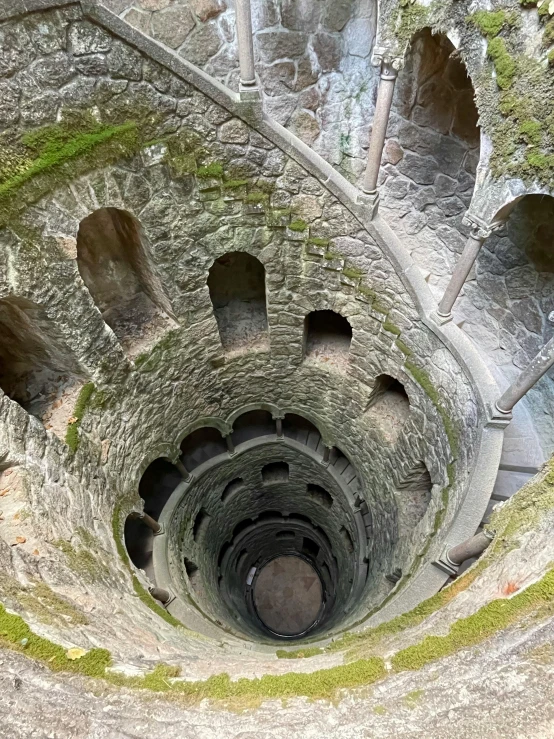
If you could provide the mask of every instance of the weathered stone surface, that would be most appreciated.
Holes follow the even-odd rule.
[[[249,130],[247,125],[242,121],[238,119],[232,119],[222,124],[219,130],[219,139],[224,143],[231,143],[246,144],[249,140]]]
[[[293,58],[301,55],[306,49],[308,38],[306,34],[297,32],[273,31],[265,31],[258,34],[256,38],[257,48],[262,60],[267,63],[271,63],[283,58]]]
[[[101,53],[109,51],[112,45],[112,39],[108,34],[97,26],[91,24],[85,21],[73,23],[69,30],[69,41],[71,50],[74,55],[79,56],[84,54]]]
[[[198,66],[202,66],[208,62],[208,60],[218,52],[222,45],[222,41],[218,33],[217,28],[213,21],[202,26],[198,27],[189,35],[179,51],[182,56]]]
[[[176,49],[181,46],[189,34],[195,26],[194,20],[190,11],[185,7],[178,5],[174,5],[163,10],[153,15],[151,23],[152,36],[171,48]]]
[[[340,41],[335,35],[319,33],[313,37],[312,45],[322,72],[326,73],[336,70],[339,65],[341,57],[341,52]]]

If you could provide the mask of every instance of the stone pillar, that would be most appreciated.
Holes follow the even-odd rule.
[[[513,408],[524,396],[541,378],[554,364],[554,336],[542,348],[515,380],[502,395],[495,405],[495,409],[501,414],[506,415],[510,415]]]
[[[488,225],[475,216],[468,214],[464,217],[464,223],[471,226],[471,230],[462,254],[455,267],[454,271],[436,312],[440,323],[445,323],[452,319],[452,307],[457,299],[484,242],[492,233],[502,227],[504,221],[497,221]]]
[[[323,455],[322,462],[326,467],[329,463],[330,459],[330,455],[333,448],[333,446],[331,446],[325,445]]]
[[[254,92],[257,98],[259,95],[255,74],[254,55],[250,0],[236,0],[235,4],[237,37],[238,52],[240,72],[240,87],[241,97],[243,92]]]
[[[232,455],[235,453],[235,447],[234,443],[232,439],[232,434],[230,433],[224,436],[229,454]]]
[[[283,436],[283,419],[281,418],[275,418],[276,426],[276,433],[278,438],[282,438]]]
[[[362,187],[365,198],[361,201],[373,205],[375,214],[378,201],[377,184],[380,167],[392,102],[395,84],[398,73],[402,66],[402,59],[393,57],[384,50],[375,49],[371,63],[375,66],[380,66],[380,81],[373,122],[367,164]]]
[[[485,530],[474,536],[462,543],[450,549],[446,554],[446,560],[449,565],[456,568],[469,559],[480,556],[488,547],[494,538],[496,532],[491,530]]]
[[[147,514],[143,512],[138,514],[138,518],[147,526],[153,531],[155,535],[163,533],[163,527],[153,518]]]
[[[173,596],[168,591],[161,588],[154,587],[149,588],[149,592],[152,597],[160,602],[164,605],[169,604],[173,600]]]
[[[182,476],[185,481],[190,481],[192,478],[192,474],[188,471],[184,465],[181,460],[176,460],[174,463],[177,469],[178,469]]]

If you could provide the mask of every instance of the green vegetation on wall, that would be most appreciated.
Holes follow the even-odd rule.
[[[80,442],[79,428],[86,412],[95,389],[94,383],[90,382],[81,387],[72,416],[68,422],[65,438],[66,443],[73,453],[77,452]]]

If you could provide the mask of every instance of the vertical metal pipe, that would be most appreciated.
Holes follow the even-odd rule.
[[[529,391],[554,364],[554,336],[542,348],[515,380],[502,395],[496,403],[497,410],[504,414],[509,414],[517,402],[523,398],[525,394]]]
[[[250,0],[236,0],[235,5],[237,36],[238,52],[240,72],[240,85],[251,89],[256,86],[253,40],[252,30],[251,9]]]
[[[497,221],[489,225],[474,216],[466,215],[464,223],[471,225],[471,231],[461,256],[456,265],[448,285],[438,307],[437,314],[440,318],[449,319],[455,302],[458,297],[485,240],[503,225],[503,221]]]
[[[374,60],[380,61],[381,70],[379,87],[374,116],[366,169],[363,184],[363,190],[366,194],[375,195],[377,190],[377,184],[383,150],[393,97],[394,89],[400,63],[399,59],[392,59],[388,56],[374,54]]]

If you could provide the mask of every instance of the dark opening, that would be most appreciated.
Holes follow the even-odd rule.
[[[225,351],[242,350],[257,347],[268,347],[268,330],[265,285],[265,269],[259,260],[245,252],[230,252],[216,260],[209,271],[208,286],[222,344]]]
[[[191,579],[197,574],[199,569],[196,563],[184,556],[184,561],[185,569],[187,576]]]
[[[289,478],[289,465],[285,462],[276,462],[268,464],[262,468],[262,480],[264,484],[271,484],[287,482]]]
[[[161,334],[173,326],[171,305],[163,290],[161,282],[155,271],[141,226],[135,218],[125,211],[110,207],[97,210],[81,222],[77,238],[77,263],[82,279],[89,290],[105,321],[112,329],[129,354],[136,355]]]
[[[227,447],[226,443],[218,429],[210,427],[203,427],[194,431],[185,438],[181,443],[182,461],[187,470],[191,471],[199,465],[220,454],[227,453]]]
[[[223,491],[221,499],[223,503],[227,501],[231,498],[239,491],[244,487],[244,483],[243,479],[239,477],[233,480],[227,484]]]
[[[396,498],[398,507],[398,531],[399,537],[408,535],[424,516],[431,500],[432,488],[433,484],[429,473],[424,463],[420,462],[412,468],[397,486]]]
[[[321,436],[316,426],[308,420],[298,415],[292,414],[286,414],[283,420],[283,432],[286,437],[294,439],[299,442],[305,444],[315,451],[321,443]]]
[[[296,535],[294,531],[290,530],[283,530],[276,533],[275,538],[279,540],[290,539],[295,539]]]
[[[303,538],[302,549],[303,553],[312,557],[315,559],[319,553],[320,549],[318,545],[315,542],[308,538]]]
[[[73,387],[76,391],[82,382],[83,376],[76,362],[63,344],[60,334],[39,306],[25,299],[14,297],[0,299],[0,386],[6,395],[23,407],[28,412],[47,423],[52,415],[54,401],[62,397]],[[71,413],[67,413],[63,420],[63,431]],[[72,397],[73,405],[77,397]]]
[[[199,540],[205,533],[209,523],[211,517],[205,509],[201,508],[197,514],[195,520],[193,528],[193,537],[195,542]]]
[[[174,490],[183,480],[182,476],[175,466],[167,460],[162,458],[158,458],[151,463],[145,471],[139,483],[139,495],[145,502],[144,510],[156,520],[158,520],[164,507]]]
[[[410,413],[410,402],[404,387],[398,380],[386,374],[378,375],[368,402],[367,409],[386,441],[392,443],[396,441]]]
[[[348,320],[336,312],[328,310],[310,312],[305,319],[305,358],[313,358],[332,365],[337,368],[343,368],[348,359],[352,334],[352,329]]]
[[[354,547],[351,535],[346,528],[342,526],[339,532],[346,546],[348,552],[351,553],[354,551]]]
[[[327,508],[331,508],[333,504],[333,499],[331,495],[322,487],[316,484],[307,484],[307,494],[317,502]]]
[[[261,436],[272,435],[276,433],[275,423],[270,412],[262,410],[253,410],[243,414],[236,419],[233,425],[233,440],[236,445]]]

